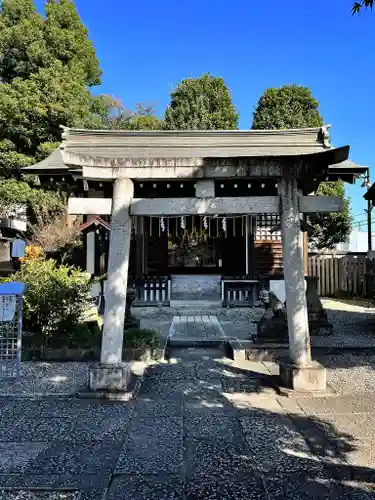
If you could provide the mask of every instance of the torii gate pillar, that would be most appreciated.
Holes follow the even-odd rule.
[[[286,388],[302,391],[320,391],[326,389],[326,373],[324,367],[311,360],[310,338],[309,331],[307,302],[306,298],[303,247],[303,240],[300,229],[299,192],[297,186],[297,176],[291,167],[290,172],[286,172],[279,184],[279,192],[281,200],[281,224],[283,244],[284,273],[289,340],[289,359],[280,362],[280,375]]]

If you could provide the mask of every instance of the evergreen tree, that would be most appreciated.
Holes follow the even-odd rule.
[[[223,79],[209,74],[205,74],[199,78],[188,78],[183,80],[171,94],[171,102],[165,113],[165,128],[169,130],[186,130],[237,129],[238,123],[238,115],[233,104],[229,91]]]
[[[266,90],[259,100],[253,116],[253,129],[286,129],[319,127],[324,123],[319,111],[319,104],[308,88],[295,85],[286,85],[280,88],[271,88]],[[344,182],[330,182],[328,183],[321,183],[316,193],[318,195],[341,196],[344,200],[344,210],[338,213],[326,214],[316,214],[307,218],[314,229],[309,239],[317,249],[332,249],[338,244],[345,241],[351,230],[351,221],[349,201],[345,196]]]
[[[310,89],[302,86],[292,85],[286,85],[280,88],[270,88],[265,91],[259,100],[254,113],[252,128],[260,130],[311,128],[318,127],[323,125],[323,119],[320,114],[318,101],[312,95]]]
[[[91,114],[92,99],[88,87],[100,83],[100,70],[93,46],[75,8],[74,3],[70,0],[47,0],[45,18],[38,13],[32,0],[2,0],[0,8],[0,178],[22,178],[21,168],[41,160],[54,148],[61,139],[60,125],[73,126],[82,126]],[[15,201],[17,200],[17,185],[13,184],[12,189]]]
[[[3,0],[0,9],[0,83],[10,83],[17,77],[25,79],[38,72],[41,67],[45,67],[51,60],[44,36],[44,22],[43,18],[36,10],[32,0]]]
[[[79,68],[84,76],[84,81],[88,86],[99,85],[100,81],[101,72],[92,42],[88,39],[88,30],[82,23],[74,4],[73,0],[47,0],[46,7],[46,19],[44,27],[45,40],[53,58],[59,60],[62,64],[75,69]]]

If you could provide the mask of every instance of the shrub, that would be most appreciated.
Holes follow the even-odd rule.
[[[152,351],[160,347],[161,343],[160,335],[156,331],[147,329],[132,328],[124,331],[124,348],[138,349],[141,348],[150,348]]]
[[[82,234],[80,230],[81,218],[79,218],[69,223],[68,214],[66,213],[56,215],[43,217],[44,218],[31,228],[33,233],[32,241],[42,248],[45,254],[57,254],[58,260],[64,260],[64,256],[67,258],[74,248],[82,247]]]
[[[43,258],[44,254],[43,250],[41,247],[34,245],[27,245],[25,248],[25,257],[19,259],[22,262],[34,260],[35,260]]]
[[[86,339],[89,335],[84,316],[91,304],[91,283],[86,273],[65,265],[57,266],[56,262],[50,259],[36,258],[30,259],[26,258],[19,271],[12,275],[8,280],[25,282],[27,286],[24,298],[23,311],[23,330],[25,334],[25,341],[30,345],[46,347],[68,346],[78,343],[77,338],[83,335]]]

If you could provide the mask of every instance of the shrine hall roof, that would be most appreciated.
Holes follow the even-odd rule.
[[[88,130],[63,128],[62,145],[47,158],[36,164],[23,169],[32,173],[46,175],[80,172],[82,167],[86,165],[110,166],[116,165],[121,166],[124,160],[137,158],[144,159],[179,159],[250,158],[300,157],[312,156],[319,162],[318,156],[323,154],[322,163],[329,164],[329,175],[340,177],[352,183],[355,176],[362,172],[361,167],[347,160],[350,147],[333,148],[329,143],[328,125],[318,128],[282,130],[241,130],[135,131],[113,130]]]

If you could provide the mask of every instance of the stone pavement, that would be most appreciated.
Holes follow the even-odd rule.
[[[367,306],[358,305],[358,301],[352,300],[343,301],[331,299],[322,299],[323,305],[327,311],[329,320],[333,325],[333,335],[311,335],[311,343],[313,347],[331,347],[353,349],[375,349],[375,337],[373,333],[375,329],[375,308],[372,303]],[[249,341],[257,329],[255,322],[259,321],[264,312],[262,308],[240,308],[226,309],[221,307],[204,309],[197,306],[197,310],[186,311],[182,308],[134,308],[136,316],[140,318],[142,328],[150,328],[158,330],[162,337],[167,338],[174,316],[208,316],[216,316],[226,337]]]
[[[125,403],[112,403],[95,400],[60,399],[0,399],[0,498],[12,500],[137,500],[290,499],[375,499],[375,393],[353,393],[335,397],[288,399],[278,397],[270,387],[270,376],[266,366],[259,363],[234,364],[214,350],[176,350],[170,363],[153,365],[149,368],[136,400]]]
[[[186,315],[184,316],[174,316],[171,325],[169,335],[170,340],[177,341],[181,340],[184,341],[202,341],[217,340],[224,339],[225,335],[216,315]]]

